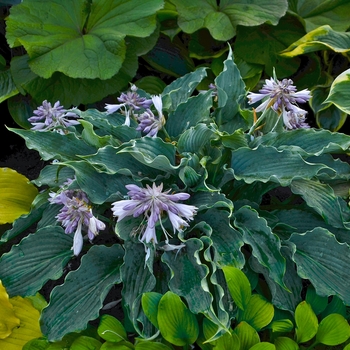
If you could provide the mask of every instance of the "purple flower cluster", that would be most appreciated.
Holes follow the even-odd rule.
[[[131,116],[135,117],[139,123],[137,129],[147,135],[144,136],[156,137],[159,130],[163,127],[165,120],[162,111],[162,101],[161,96],[152,96],[151,100],[140,96],[137,92],[137,88],[134,84],[128,93],[122,93],[118,100],[122,104],[106,104],[105,108],[106,108],[108,115],[121,109],[121,113],[125,115],[125,121],[124,125],[130,126]],[[152,103],[159,114],[155,116],[151,109]]]
[[[68,111],[61,106],[59,101],[56,102],[52,108],[51,103],[46,100],[37,109],[33,111],[34,116],[33,116],[28,119],[34,127],[30,129],[40,131],[55,131],[61,134],[65,134],[67,127],[80,124],[77,120],[68,118],[79,118],[76,114]]]
[[[163,226],[161,219],[163,213],[166,212],[175,233],[181,231],[183,227],[189,226],[188,221],[192,220],[197,210],[195,206],[178,203],[175,203],[180,200],[186,200],[191,196],[186,193],[169,194],[170,190],[163,192],[163,184],[156,186],[154,183],[152,187],[141,188],[135,184],[125,185],[128,190],[128,195],[130,199],[117,201],[112,204],[112,211],[114,216],[118,217],[117,222],[128,216],[139,217],[137,216],[144,215],[147,221],[147,227],[139,234],[142,234],[140,241],[144,243],[147,255],[146,260],[148,259],[150,251],[145,245],[151,242],[154,244],[158,244],[155,227],[158,221],[166,237],[165,241],[168,245],[168,233]]]
[[[267,99],[256,108],[256,112],[260,112],[265,110],[270,107],[279,114],[282,114],[284,123],[287,129],[305,128],[309,128],[309,125],[305,122],[307,111],[297,106],[297,103],[306,103],[311,97],[310,92],[307,88],[298,92],[291,79],[284,79],[280,81],[276,79],[270,78],[270,80],[265,79],[265,83],[259,93],[248,93],[249,104],[253,104],[267,97]]]
[[[62,204],[63,206],[56,217],[65,229],[65,233],[68,234],[74,233],[73,245],[72,249],[76,257],[81,252],[83,245],[83,239],[82,230],[84,229],[88,232],[88,237],[91,241],[98,234],[100,230],[104,230],[106,226],[103,222],[98,219],[93,215],[90,202],[85,192],[81,190],[64,190],[58,193],[51,192],[49,200],[51,204]],[[67,182],[70,183],[71,179]]]

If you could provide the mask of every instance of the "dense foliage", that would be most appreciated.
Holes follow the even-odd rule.
[[[28,343],[26,347],[86,349],[88,345],[103,349],[166,349],[196,345],[203,349],[249,349],[253,347],[292,348],[343,344],[350,336],[347,313],[350,302],[350,252],[349,163],[344,159],[349,153],[350,136],[339,132],[349,112],[350,73],[348,55],[350,40],[345,12],[350,10],[348,2],[300,1],[250,1],[244,6],[233,1],[192,1],[192,8],[182,0],[118,1],[57,1],[26,0],[12,7],[7,22],[7,39],[10,47],[23,46],[27,54],[11,59],[10,68],[2,70],[2,101],[7,100],[11,113],[21,127],[9,129],[24,139],[28,148],[38,151],[46,166],[32,183],[39,189],[29,213],[18,218],[10,229],[3,233],[0,242],[8,248],[0,258],[0,279],[10,296],[33,297],[50,281],[61,280],[53,289],[39,317],[44,338]],[[97,332],[88,322],[99,317],[107,295],[114,285],[120,286],[124,320],[118,320],[109,315],[101,316]],[[156,76],[142,76],[137,64],[153,69]],[[136,338],[134,345],[127,335],[132,333]]]

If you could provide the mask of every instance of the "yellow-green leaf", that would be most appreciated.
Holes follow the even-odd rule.
[[[346,341],[350,336],[350,327],[347,320],[343,316],[339,314],[334,313],[327,316],[320,322],[316,336],[316,341],[323,344],[333,346],[338,345]]]
[[[276,348],[274,344],[267,342],[260,342],[251,347],[250,350],[275,350]]]
[[[323,25],[311,31],[298,40],[292,44],[286,49],[279,54],[286,57],[292,57],[315,51],[326,50],[332,50],[336,52],[344,53],[350,51],[350,33],[346,32],[339,32],[335,31],[328,25]]]
[[[260,338],[256,330],[247,323],[244,321],[242,321],[235,327],[232,333],[237,335],[239,339],[240,345],[240,350],[247,350],[251,348],[254,345],[260,342]]]
[[[0,339],[4,339],[8,337],[11,333],[14,328],[20,325],[20,321],[18,317],[16,317],[14,309],[12,304],[10,303],[8,295],[5,288],[0,280]]]
[[[318,320],[310,305],[305,301],[301,301],[303,302],[299,303],[295,311],[296,333],[296,339],[298,343],[303,343],[308,341],[313,338],[316,334],[318,329]]]
[[[20,174],[12,169],[4,167],[6,168],[0,168],[0,189],[1,187],[0,196],[0,224],[11,223],[20,216],[29,212],[32,202],[38,193],[37,188],[32,184],[29,181],[25,176]]]
[[[299,350],[299,346],[298,345],[293,339],[286,337],[278,337],[275,341],[274,343],[276,348],[276,350]]]
[[[106,314],[101,316],[101,320],[97,330],[98,333],[101,338],[107,341],[116,343],[127,339],[127,335],[124,327],[121,322],[114,317]]]

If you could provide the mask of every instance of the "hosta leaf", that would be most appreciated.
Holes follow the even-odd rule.
[[[306,301],[302,301],[297,307],[295,311],[296,335],[296,341],[299,343],[303,343],[308,341],[316,335],[318,327],[318,320],[310,305]]]
[[[173,349],[164,344],[159,342],[145,341],[139,341],[135,346],[135,350],[171,350]],[[106,350],[108,350],[107,348]],[[112,348],[111,350],[113,350]],[[125,350],[127,350],[126,348]]]
[[[42,322],[42,330],[49,340],[53,341],[61,339],[66,333],[85,329],[89,320],[96,319],[99,315],[99,311],[108,292],[113,285],[121,282],[120,273],[120,267],[123,261],[124,250],[119,245],[115,245],[108,247],[101,245],[92,246],[86,255],[82,257],[81,264],[77,270],[71,272],[66,276],[64,284],[55,287],[51,293],[49,305],[43,310],[41,318]]]
[[[185,0],[173,0],[179,14],[178,24],[183,31],[188,33],[192,33],[204,27],[208,29],[215,40],[226,41],[235,36],[235,30],[237,25],[254,26],[267,22],[277,25],[278,21],[286,12],[288,5],[286,1],[282,0],[275,0],[271,2],[263,1],[245,1],[242,3],[237,3],[232,0],[228,0],[218,6],[216,1],[210,0],[200,1],[202,0],[196,0],[191,3],[190,7]]]
[[[169,135],[173,137],[176,137],[181,134],[190,127],[194,126],[199,123],[204,123],[210,121],[209,114],[210,109],[212,106],[212,92],[208,90],[208,92],[191,97],[184,103],[179,105],[177,109],[173,112],[169,114],[165,127]]]
[[[255,330],[260,331],[264,327],[268,325],[272,321],[274,314],[274,309],[273,305],[269,302],[262,296],[259,294],[253,294],[249,300],[243,311],[239,311],[237,321],[240,322],[244,321],[251,325]]]
[[[312,308],[316,315],[318,315],[325,309],[328,304],[328,298],[324,296],[319,296],[312,285],[309,285],[307,289],[305,300]]]
[[[305,232],[304,234],[292,234],[289,240],[294,246],[293,259],[296,264],[299,276],[305,279],[309,279],[315,288],[317,294],[323,296],[336,295],[342,299],[346,304],[350,303],[350,300],[348,291],[350,287],[350,279],[347,270],[350,260],[350,251],[349,246],[345,243],[339,243],[331,233],[325,229],[321,228],[315,228],[314,230]]]
[[[25,176],[20,174],[14,170],[9,168],[0,168],[0,186],[1,190],[0,195],[0,224],[11,223],[20,216],[29,212],[33,201],[38,192],[37,188],[32,184],[29,181]]]
[[[239,339],[240,343],[240,350],[248,350],[254,345],[260,342],[260,338],[256,330],[246,322],[242,321],[233,329],[233,333],[237,335]]]
[[[85,155],[92,154],[96,152],[95,148],[78,139],[74,133],[70,133],[66,135],[62,135],[56,132],[42,132],[30,130],[14,129],[9,129],[26,140],[26,146],[30,149],[36,149],[44,160],[58,159],[63,161],[66,160],[80,160],[79,155]]]
[[[111,4],[106,0],[91,3],[88,5],[82,0],[75,2],[73,7],[69,0],[47,2],[39,0],[33,0],[14,7],[7,24],[7,39],[11,47],[23,45],[30,56],[29,64],[33,72],[44,78],[50,78],[55,71],[61,72],[72,78],[108,79],[115,75],[121,67],[125,57],[126,50],[125,35],[146,38],[156,29],[156,19],[155,14],[162,6],[162,0],[152,0],[146,3],[141,3],[137,1],[121,1]]]
[[[277,337],[274,343],[276,350],[299,350],[299,347],[297,343],[292,339],[288,337]]]
[[[254,345],[249,349],[254,350],[275,350],[276,348],[274,344],[267,342],[261,342]]]
[[[235,178],[239,180],[243,180],[247,183],[250,184],[256,181],[266,182],[271,181],[279,184],[283,186],[288,186],[294,178],[310,179],[319,173],[321,169],[326,168],[326,166],[318,164],[310,164],[305,162],[300,155],[287,149],[279,151],[274,147],[268,147],[261,146],[255,149],[245,148],[242,148],[232,151],[231,167],[234,171]]]
[[[258,137],[249,147],[256,147],[261,144],[275,147],[279,150],[290,149],[294,149],[303,156],[310,156],[314,155],[318,156],[322,154],[331,153],[342,153],[350,147],[350,136],[345,134],[332,132],[325,130],[319,130],[309,128],[311,129],[297,129],[281,133],[271,132],[261,137]]]
[[[320,322],[316,336],[316,341],[323,344],[333,346],[338,345],[346,341],[350,336],[350,327],[348,321],[342,315],[336,314],[331,314],[326,317]]]
[[[100,319],[100,323],[97,329],[97,332],[100,337],[105,340],[111,342],[116,343],[127,339],[127,335],[124,327],[120,321],[114,317],[110,315],[106,314],[103,314]]]
[[[9,295],[33,295],[42,288],[43,284],[50,279],[55,280],[62,276],[63,271],[63,267],[73,255],[72,248],[72,236],[65,234],[63,229],[58,226],[49,226],[37,231],[37,232],[26,237],[21,241],[19,245],[14,245],[9,253],[3,254],[0,260],[0,278],[6,287]]]
[[[98,349],[101,347],[102,343],[98,340],[92,337],[86,336],[81,336],[77,338],[76,338],[70,347],[70,350],[93,350]]]
[[[157,318],[160,332],[167,341],[178,346],[185,346],[194,343],[198,336],[199,332],[199,327],[194,314],[192,314],[181,300],[179,296],[169,291],[160,299],[158,309],[158,316]]]
[[[222,269],[224,273],[226,282],[231,295],[234,301],[241,310],[244,310],[247,306],[251,297],[251,286],[248,279],[245,275],[240,269],[230,266],[224,266]]]
[[[332,103],[341,110],[346,113],[350,115],[350,104],[349,99],[347,99],[350,89],[350,69],[348,69],[336,77],[331,86],[329,94],[327,98],[323,103]]]
[[[335,0],[337,1],[329,0],[301,0],[297,1],[294,1],[290,7],[290,9],[299,15],[305,27],[307,32],[308,32],[320,26],[327,24],[331,26],[335,30],[342,31],[346,31],[349,26],[347,14],[350,10],[350,5],[347,0]]]
[[[291,189],[293,193],[301,195],[307,204],[322,216],[326,223],[337,228],[348,228],[345,224],[350,218],[350,212],[344,200],[335,196],[333,189],[329,185],[314,181],[307,181],[302,179],[292,181],[291,185]]]
[[[280,254],[281,244],[279,237],[273,234],[265,219],[260,217],[256,211],[248,207],[243,207],[234,213],[235,220],[234,221],[235,226],[242,232],[244,242],[248,244],[252,247],[252,254],[258,259],[259,263],[268,269],[270,278],[280,285],[282,288],[286,288],[283,278],[286,270],[286,263],[285,258]]]
[[[280,53],[281,56],[292,57],[304,54],[315,51],[328,50],[332,50],[336,52],[344,53],[350,51],[350,33],[344,32],[337,32],[332,29],[329,25],[325,25],[313,30],[292,44],[286,49]]]
[[[6,70],[4,71],[0,70],[0,87],[1,85],[0,92],[0,103],[4,101],[12,96],[17,95],[19,92],[14,83],[10,70]]]
[[[162,294],[154,292],[145,292],[147,293],[143,293],[141,300],[142,306],[142,308],[145,314],[155,327],[159,329],[158,321],[157,320],[158,306],[159,302],[162,297]]]

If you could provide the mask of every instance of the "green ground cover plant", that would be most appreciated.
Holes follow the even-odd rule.
[[[19,127],[7,129],[24,139],[27,147],[38,152],[45,163],[38,177],[22,188],[25,200],[35,196],[28,212],[15,219],[11,227],[3,232],[0,239],[0,279],[10,298],[34,298],[50,283],[58,281],[46,296],[47,304],[38,307],[42,337],[34,336],[23,349],[207,349],[305,349],[346,346],[350,335],[348,316],[350,301],[350,280],[348,269],[350,261],[349,154],[350,136],[340,131],[349,112],[350,81],[348,24],[343,14],[350,6],[345,2],[312,1],[312,6],[302,1],[252,1],[242,4],[235,1],[194,1],[190,8],[182,1],[73,1],[53,1],[25,0],[11,6],[6,28],[9,47],[22,46],[26,53],[12,58],[2,71],[2,97]],[[121,298],[106,302],[106,297],[114,286],[120,287]],[[120,320],[108,313],[119,302],[124,316]],[[12,322],[0,341],[6,341],[19,322]],[[6,295],[0,301],[11,311]],[[4,182],[3,187],[13,189],[13,181]]]

